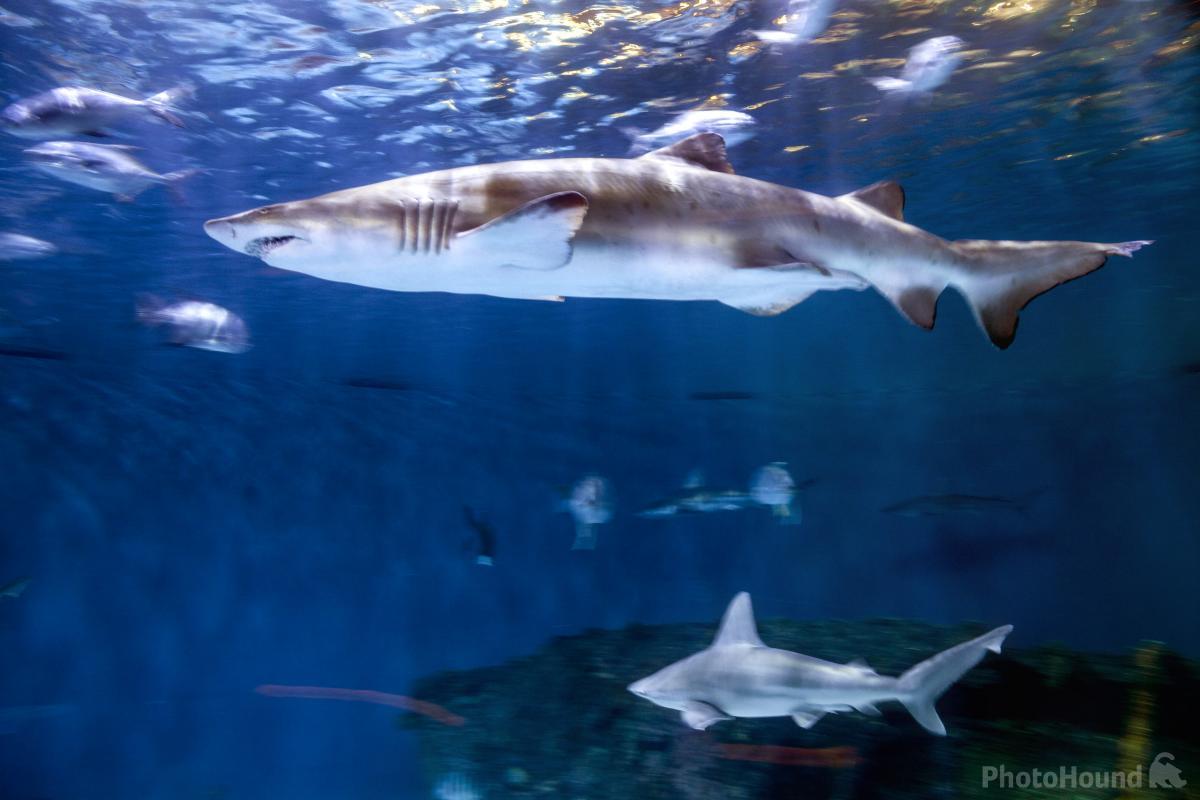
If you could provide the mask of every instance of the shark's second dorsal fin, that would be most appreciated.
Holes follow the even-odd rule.
[[[747,645],[761,647],[765,646],[758,635],[754,618],[750,595],[746,592],[739,592],[731,602],[722,620],[720,627],[712,646]]]
[[[672,158],[681,160],[693,165],[713,171],[734,175],[734,170],[727,158],[725,142],[720,135],[709,132],[702,132],[667,146],[647,153],[639,158]]]
[[[856,658],[847,663],[847,666],[854,667],[869,672],[875,672],[863,658]]]
[[[897,182],[884,180],[842,196],[844,198],[854,199],[892,218],[903,221],[903,213],[905,202],[905,194],[903,189]]]

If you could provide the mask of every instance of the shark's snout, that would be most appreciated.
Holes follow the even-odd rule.
[[[640,680],[626,686],[628,691],[640,697],[646,697],[648,694],[648,690],[646,689],[644,680]]]

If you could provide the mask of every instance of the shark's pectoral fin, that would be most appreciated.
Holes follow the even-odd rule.
[[[871,703],[863,703],[855,705],[855,709],[859,712],[869,716],[881,716],[881,712]]]
[[[588,211],[588,200],[579,192],[561,192],[536,199],[479,227],[457,234],[454,247],[468,250],[468,257],[495,265],[540,270],[552,270],[566,265],[571,259],[574,238]]]
[[[682,720],[690,727],[696,730],[703,730],[718,722],[733,719],[712,705],[699,701],[689,701],[682,710]]]
[[[681,160],[691,165],[718,172],[734,175],[734,170],[727,158],[724,139],[720,135],[710,132],[701,132],[665,147],[654,150],[639,157],[644,159],[655,158],[669,158]]]
[[[799,710],[792,713],[792,717],[798,726],[804,729],[811,729],[827,712],[815,710]]]
[[[881,181],[842,196],[838,199],[853,199],[897,220],[903,220],[903,212],[905,204],[905,196],[903,188],[897,183],[893,181]]]
[[[745,240],[736,244],[736,250],[732,257],[734,266],[741,269],[748,268],[766,268],[776,270],[805,270],[827,276],[832,274],[829,270],[811,261],[796,255],[783,247],[773,243],[756,240]]]

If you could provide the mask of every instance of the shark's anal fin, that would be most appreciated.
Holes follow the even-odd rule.
[[[743,301],[721,300],[721,303],[749,314],[762,317],[776,316],[787,311],[805,300],[818,290],[812,290],[795,292],[783,299],[768,301]]]
[[[905,194],[903,189],[897,182],[884,180],[873,184],[842,196],[838,199],[853,199],[870,207],[881,213],[898,220],[903,221],[903,212],[905,204]]]
[[[671,158],[683,161],[691,165],[718,172],[734,175],[734,170],[727,158],[725,142],[720,135],[709,132],[702,132],[662,148],[647,153],[639,158]]]
[[[560,269],[570,261],[573,250],[573,239],[588,211],[588,201],[581,193],[568,191],[549,195],[533,200],[514,210],[473,229],[460,233],[454,238],[455,246],[467,249],[471,257],[500,266],[539,270]]]
[[[805,730],[810,729],[825,715],[825,711],[813,710],[798,710],[793,712],[791,716],[797,725]]]
[[[728,607],[722,620],[720,628],[713,643],[713,647],[737,645],[747,645],[757,647],[765,646],[757,632],[750,595],[746,592],[739,592]]]
[[[718,722],[733,719],[710,704],[699,701],[687,701],[682,710],[682,720],[691,728],[697,730],[703,730]]]

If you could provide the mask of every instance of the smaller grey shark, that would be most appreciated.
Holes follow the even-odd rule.
[[[809,729],[826,714],[853,711],[877,716],[876,702],[899,701],[926,730],[938,735],[946,735],[945,727],[933,706],[938,698],[989,651],[999,654],[1002,642],[1013,626],[1007,625],[950,648],[914,666],[899,677],[881,676],[860,660],[839,664],[766,646],[758,636],[749,593],[741,592],[732,600],[711,646],[628,686],[629,691],[660,706],[681,711],[684,723],[700,731],[718,722],[735,718],[791,716],[800,727]]]
[[[636,513],[641,518],[658,518],[674,516],[682,514],[699,514],[743,510],[751,505],[751,497],[747,492],[730,489],[717,489],[706,486],[702,472],[695,471],[689,475],[680,491],[656,501]]]

